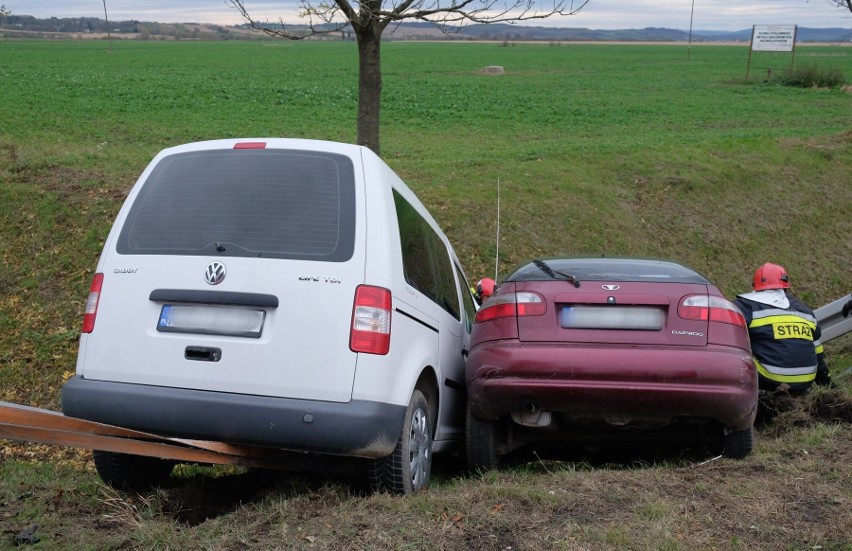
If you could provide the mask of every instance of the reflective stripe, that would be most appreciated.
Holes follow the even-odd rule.
[[[802,367],[782,367],[765,364],[760,364],[766,371],[775,375],[781,375],[785,374],[790,375],[799,375],[811,373],[816,373],[817,365]],[[759,363],[756,359],[755,363]]]
[[[764,310],[760,310],[753,313],[753,319],[763,318],[773,316],[785,316],[787,315],[799,317],[808,321],[810,321],[816,324],[816,318],[809,314],[795,310],[775,309],[768,309]]]
[[[817,341],[813,344],[815,344],[815,352],[818,354],[824,354],[824,349],[823,345],[820,344],[816,344],[819,342]]]
[[[764,312],[755,313],[749,327],[758,327],[780,323],[804,323],[815,330],[816,328],[816,322],[814,318],[806,314],[791,311],[771,310],[776,313],[769,315],[762,315]]]
[[[756,360],[755,364],[760,375],[772,381],[782,383],[804,383],[813,381],[816,376],[816,366],[805,368],[782,368],[771,366],[765,366]]]

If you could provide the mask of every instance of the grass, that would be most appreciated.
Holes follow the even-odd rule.
[[[444,475],[429,491],[404,498],[382,495],[363,495],[347,480],[251,472],[209,478],[195,477],[146,496],[120,495],[93,483],[94,475],[68,465],[50,475],[47,467],[7,460],[0,468],[5,480],[21,481],[15,486],[6,483],[0,487],[0,497],[18,525],[39,522],[43,548],[216,549],[246,548],[363,549],[631,549],[643,550],[778,549],[849,549],[848,533],[852,526],[848,472],[851,444],[848,428],[818,425],[760,439],[757,453],[744,461],[718,459],[708,462],[664,462],[635,466],[586,464],[571,468],[536,463],[479,476]]]
[[[790,71],[780,77],[780,82],[785,85],[790,86],[796,86],[806,88],[818,87],[825,88],[832,88],[841,86],[845,84],[846,80],[844,72],[839,67],[833,66],[825,67],[812,64],[805,64]]]
[[[707,274],[730,296],[748,289],[754,268],[768,260],[787,266],[798,294],[814,307],[849,293],[852,95],[840,89],[791,88],[744,80],[747,47],[693,46],[689,61],[682,46],[578,45],[423,44],[390,42],[384,45],[383,156],[415,190],[450,236],[471,279],[494,273],[496,185],[501,186],[500,272],[529,257],[574,254],[657,256],[679,260]],[[145,496],[115,495],[98,484],[88,452],[0,441],[0,549],[21,530],[38,524],[39,549],[240,549],[244,548],[483,549],[852,549],[849,423],[803,407],[761,428],[756,453],[745,461],[653,456],[640,463],[545,462],[479,475],[462,474],[449,457],[431,491],[404,499],[381,495],[366,496],[355,481],[323,477],[184,468],[173,486]],[[354,141],[357,82],[355,45],[344,43],[206,43],[116,42],[110,55],[102,42],[0,41],[0,399],[58,409],[60,384],[74,371],[77,334],[91,273],[114,216],[131,185],[153,155],[162,148],[194,140],[241,136],[285,136]],[[845,400],[852,385],[852,336],[827,343],[829,360]],[[852,71],[852,48],[809,46],[797,50],[797,63],[825,63]],[[777,59],[756,58],[751,69],[756,76]],[[503,65],[503,75],[480,74],[485,65]]]

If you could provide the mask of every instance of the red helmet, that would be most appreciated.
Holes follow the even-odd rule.
[[[477,283],[476,288],[476,293],[477,297],[480,301],[484,301],[484,300],[492,295],[495,287],[495,281],[490,278],[483,278]]]
[[[789,277],[785,268],[779,265],[770,263],[766,263],[757,269],[754,275],[753,284],[754,291],[759,291],[773,289],[786,289],[790,288]]]

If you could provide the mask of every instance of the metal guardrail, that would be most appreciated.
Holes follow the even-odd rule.
[[[824,343],[852,331],[852,312],[848,312],[848,317],[844,317],[842,311],[845,304],[852,300],[852,294],[847,294],[846,296],[834,301],[819,308],[814,312],[821,329],[821,342]]]

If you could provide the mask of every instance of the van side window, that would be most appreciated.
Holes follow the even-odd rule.
[[[457,319],[461,320],[455,277],[447,248],[435,231],[395,189],[394,198],[399,226],[404,274],[407,283],[421,292]]]
[[[465,327],[468,332],[472,331],[472,326],[476,313],[476,306],[473,299],[471,288],[459,266],[455,264],[455,267],[463,302],[465,317]]]

